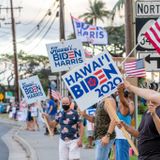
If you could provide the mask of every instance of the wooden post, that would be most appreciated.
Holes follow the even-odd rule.
[[[138,156],[138,151],[136,147],[130,137],[128,133],[123,126],[121,129],[123,133],[123,134],[132,148],[136,156]],[[120,120],[115,111],[110,103],[110,101],[106,99],[105,102],[107,104],[108,110],[111,114],[113,116],[114,120],[120,122]]]
[[[42,116],[42,118],[43,118],[49,132],[49,135],[52,136],[53,136],[53,134],[47,120],[47,118]],[[40,102],[39,103],[39,104],[41,111],[42,109],[41,114],[45,113],[43,111],[43,109]]]

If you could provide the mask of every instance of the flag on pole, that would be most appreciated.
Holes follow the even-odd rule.
[[[139,60],[135,60],[131,62],[128,62],[124,63],[124,67],[125,73],[127,76],[128,77],[133,78],[138,77],[136,78],[140,77],[144,77],[146,76],[146,72],[144,63],[144,59],[137,59]]]
[[[61,100],[62,97],[60,93],[59,92],[49,88],[48,91],[48,96],[51,95],[51,97],[52,97],[56,100]]]
[[[105,32],[104,28],[97,26],[88,24],[72,16],[71,15],[72,20],[75,33],[76,37],[76,38],[81,40],[81,42],[85,42],[90,43],[96,45],[107,45],[108,43],[108,35],[106,31]]]
[[[158,20],[146,31],[145,36],[157,51],[160,55],[160,18],[158,18]]]

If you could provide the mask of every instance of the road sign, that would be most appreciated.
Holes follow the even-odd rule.
[[[136,43],[140,42],[139,43],[139,46],[136,47],[137,51],[155,51],[154,47],[153,46],[147,39],[144,35],[144,34],[153,24],[157,19],[158,18],[136,18]],[[142,39],[143,37],[143,41]]]
[[[141,16],[146,17],[150,17],[159,16],[160,14],[160,2],[159,0],[153,1],[155,0],[150,1],[146,0],[148,1],[136,1],[136,17],[143,17]]]
[[[155,52],[150,53],[142,52],[143,53],[139,53],[139,58],[144,58],[145,60],[146,71],[156,71],[154,72],[159,71],[160,71],[160,55],[159,55]]]
[[[4,98],[4,94],[2,93],[0,93],[0,100],[1,102]]]

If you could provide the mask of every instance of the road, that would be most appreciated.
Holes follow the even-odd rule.
[[[1,123],[0,124],[0,156],[1,158],[0,159],[3,160],[8,160],[9,155],[9,151],[6,145],[1,138],[2,138],[2,136],[6,134],[11,128],[11,126]]]

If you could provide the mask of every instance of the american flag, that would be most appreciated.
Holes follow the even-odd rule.
[[[124,65],[125,72],[128,78],[129,77],[133,77],[131,78],[136,77],[144,77],[146,76],[146,72],[144,63],[144,59],[137,59],[139,60],[135,60],[131,62],[126,62]]]
[[[160,18],[158,18],[158,20],[146,31],[145,36],[157,51],[160,55]]]
[[[102,69],[99,70],[94,73],[94,74],[99,80],[100,85],[106,82],[107,80],[106,76],[103,71]]]
[[[48,95],[50,98],[50,94],[55,100],[60,100],[62,97],[60,93],[59,92],[49,88],[48,91]]]
[[[74,59],[75,58],[75,54],[74,51],[69,51],[68,54],[69,59]]]

